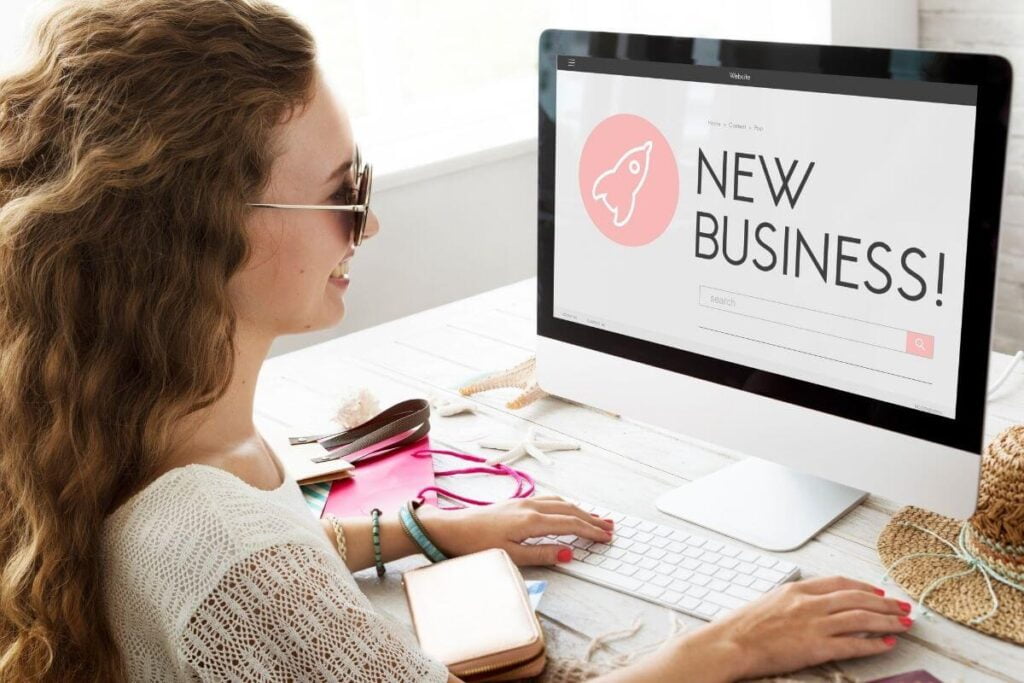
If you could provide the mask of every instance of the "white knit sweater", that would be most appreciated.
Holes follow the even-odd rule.
[[[446,666],[424,654],[409,631],[391,618],[374,610],[307,506],[296,482],[287,475],[279,489],[268,491],[253,487],[228,471],[208,465],[192,464],[168,471],[117,509],[105,522],[102,545],[107,611],[132,681],[228,680],[237,681],[448,681]]]

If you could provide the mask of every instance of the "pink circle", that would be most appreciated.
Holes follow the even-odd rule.
[[[616,114],[601,121],[589,134],[581,152],[579,166],[579,180],[582,199],[588,215],[599,230],[612,241],[628,246],[639,246],[650,243],[666,230],[674,215],[678,203],[679,185],[678,170],[674,155],[666,139],[650,121],[634,114]]]

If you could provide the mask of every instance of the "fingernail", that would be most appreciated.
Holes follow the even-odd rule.
[[[610,519],[605,518],[603,521],[607,522],[609,526],[614,526],[614,521]]]
[[[572,558],[572,553],[571,549],[567,548],[563,548],[558,551],[557,558],[559,562],[569,562]]]
[[[874,592],[878,595],[883,596],[885,595],[885,591],[883,589],[877,588],[873,588]]]
[[[905,626],[911,626],[913,622],[913,619],[909,617],[904,616],[900,616],[899,619],[900,623],[901,623]]]
[[[911,610],[911,603],[902,601],[897,601],[898,607],[903,611],[909,613]]]
[[[605,531],[605,534],[606,538],[611,539],[613,536],[612,532],[610,531]]]
[[[885,635],[882,639],[887,646],[892,647],[896,642],[896,637],[892,635]]]

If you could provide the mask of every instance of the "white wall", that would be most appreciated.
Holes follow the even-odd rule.
[[[996,53],[1008,58],[1014,69],[1014,77],[1001,230],[993,345],[996,350],[1011,354],[1024,347],[1024,130],[1021,125],[1022,108],[1021,89],[1024,84],[1024,3],[1019,0],[921,0],[919,32],[921,48],[973,52]]]
[[[358,247],[350,268],[351,283],[345,295],[346,316],[337,328],[277,338],[269,355],[279,354],[532,276],[536,273],[536,153],[531,151],[375,192],[372,205],[382,224],[378,234]]]

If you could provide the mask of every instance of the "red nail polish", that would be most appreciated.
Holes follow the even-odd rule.
[[[572,553],[571,549],[567,548],[563,548],[558,551],[557,558],[559,562],[569,562],[572,558]]]
[[[874,592],[878,595],[883,596],[885,595],[885,591],[883,589],[877,588],[873,588]]]
[[[885,635],[882,639],[885,644],[890,647],[894,645],[896,641],[896,637],[892,635]]]
[[[606,522],[611,526],[614,526],[614,521],[606,518],[606,519],[602,520]]]
[[[902,601],[897,601],[898,607],[903,611],[909,613],[911,610],[911,603]]]
[[[901,623],[902,624],[906,626],[911,626],[914,620],[909,617],[904,616],[900,616],[899,619]]]

